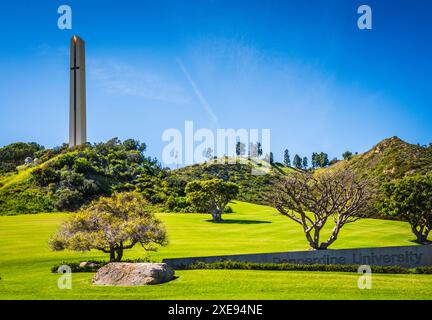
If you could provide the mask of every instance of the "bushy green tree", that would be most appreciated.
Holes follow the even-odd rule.
[[[329,164],[329,160],[328,155],[327,153],[321,152],[319,155],[319,163],[320,167],[327,167]]]
[[[409,222],[412,231],[416,237],[416,241],[420,243],[424,243],[428,242],[427,238],[432,228],[432,174],[424,176],[412,176],[384,184],[383,187],[383,198],[380,207],[381,211],[385,214],[394,217],[401,218]]]
[[[262,156],[263,152],[262,146],[261,142],[257,142],[257,150],[258,158]]]
[[[210,179],[212,180],[196,181],[189,182],[186,186],[186,192],[187,198],[190,203],[211,213],[214,222],[220,222],[222,219],[222,214],[227,204],[238,195],[239,188],[237,185],[231,182],[226,182],[220,179]]]
[[[66,249],[78,251],[88,251],[92,249],[96,249],[110,254],[110,261],[121,261],[124,250],[131,248],[140,243],[144,250],[155,250],[157,245],[167,245],[167,239],[166,232],[162,223],[151,213],[147,209],[148,203],[139,193],[133,192],[127,193],[116,193],[111,197],[102,197],[98,200],[94,202],[87,208],[79,212],[74,214],[64,221],[58,230],[52,237],[49,242],[51,249],[58,251]]]
[[[75,210],[79,209],[83,201],[83,196],[79,191],[75,190],[71,190],[67,188],[65,188],[57,191],[56,196],[56,200],[54,205],[56,209],[57,210],[62,211],[66,211]]]
[[[37,152],[43,150],[43,146],[40,145],[34,142],[28,143],[24,143],[20,142],[18,143],[14,143],[1,148],[0,149],[0,174],[3,173],[15,171],[17,166],[23,165],[27,157],[34,159]]]
[[[353,156],[352,152],[348,151],[345,151],[342,155],[342,156],[344,160],[349,160],[347,161],[351,160],[352,156]]]
[[[270,165],[274,165],[274,157],[273,152],[270,152],[269,157],[269,161]]]

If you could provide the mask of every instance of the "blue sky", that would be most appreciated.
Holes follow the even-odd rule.
[[[2,2],[0,14],[1,41],[0,46],[0,146],[17,141],[35,141],[51,148],[68,140],[68,97],[69,93],[68,54],[69,38],[76,33],[86,40],[87,73],[88,141],[103,141],[115,136],[124,139],[132,137],[148,143],[148,154],[160,158],[165,143],[161,138],[163,131],[169,128],[184,130],[184,121],[193,119],[195,128],[242,128],[271,129],[271,148],[277,160],[282,160],[283,149],[309,157],[313,151],[327,151],[331,157],[339,157],[344,150],[363,152],[382,139],[396,135],[409,142],[425,144],[432,142],[432,1],[317,1],[217,1],[55,1]],[[57,8],[62,4],[71,5],[73,12],[73,30],[57,29]],[[373,30],[357,29],[357,7],[362,4],[371,5],[373,15]]]

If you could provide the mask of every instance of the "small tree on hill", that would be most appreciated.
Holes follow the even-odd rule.
[[[276,190],[270,196],[276,209],[283,215],[300,224],[303,228],[304,233],[311,248],[319,250],[327,249],[337,238],[342,227],[346,224],[368,216],[372,214],[372,206],[374,194],[374,190],[370,181],[366,179],[358,180],[351,171],[346,170],[320,174],[316,177],[309,172],[296,173],[280,181],[276,186]],[[321,232],[329,218],[332,219],[335,224],[330,236],[327,240],[321,242]]]
[[[298,169],[302,169],[302,161],[301,157],[297,154],[295,154],[293,161],[293,163],[294,167]]]
[[[322,151],[319,155],[319,166],[323,168],[329,165],[329,163],[328,154],[323,152]]]
[[[262,146],[261,142],[257,142],[257,150],[258,158],[260,158],[262,156],[263,152]]]
[[[286,167],[291,167],[291,164],[290,157],[288,149],[285,149],[284,154],[284,163]]]
[[[185,189],[187,198],[190,203],[195,206],[203,209],[211,213],[214,222],[218,222],[223,221],[221,217],[227,204],[238,195],[239,188],[237,185],[231,182],[225,182],[220,179],[213,179],[209,180],[199,181],[198,180],[190,182],[187,184]]]
[[[131,248],[140,243],[145,250],[156,250],[155,245],[167,245],[167,240],[166,233],[162,223],[151,213],[146,208],[148,204],[146,200],[138,193],[134,192],[127,193],[116,193],[111,197],[102,197],[98,200],[90,204],[88,208],[74,214],[64,221],[58,230],[52,237],[49,242],[51,248],[57,251],[68,249],[79,251],[88,251],[92,249],[96,249],[110,254],[110,261],[121,261],[124,250]]]
[[[312,168],[314,169],[319,167],[319,154],[315,152],[312,153],[311,162]]]
[[[352,156],[353,156],[352,152],[348,151],[347,151],[343,153],[342,156],[344,160],[349,160],[347,161],[351,160]]]
[[[305,171],[308,167],[308,159],[307,157],[303,157],[302,164],[304,170],[305,168]]]
[[[241,156],[245,155],[246,149],[246,148],[245,144],[239,141],[236,144],[236,154],[237,156]]]
[[[395,181],[387,183],[383,185],[383,200],[380,206],[382,212],[387,215],[395,217],[399,217],[409,222],[412,231],[416,237],[417,243],[427,243],[428,236],[432,227],[432,174],[425,176],[416,176],[408,177]]]

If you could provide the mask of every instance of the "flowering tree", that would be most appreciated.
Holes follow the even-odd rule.
[[[52,237],[49,242],[51,248],[56,251],[67,249],[78,251],[88,251],[92,249],[96,249],[110,254],[110,261],[121,261],[124,249],[129,249],[133,247],[137,244],[141,244],[144,250],[156,250],[155,245],[167,245],[167,239],[165,229],[162,223],[151,213],[146,208],[148,204],[141,194],[134,192],[129,192],[125,193],[116,193],[111,197],[102,197],[98,200],[90,204],[88,208],[74,214],[68,219],[64,221],[58,230]]]

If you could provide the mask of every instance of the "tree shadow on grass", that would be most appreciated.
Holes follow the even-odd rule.
[[[409,240],[410,242],[420,245],[432,245],[432,240],[429,240],[429,239],[423,242],[416,241],[418,240],[416,239],[413,239]]]
[[[219,222],[213,222],[213,220],[209,219],[204,221],[209,222],[217,224],[263,224],[272,223],[271,221],[257,220],[250,220],[232,219],[225,219]]]

